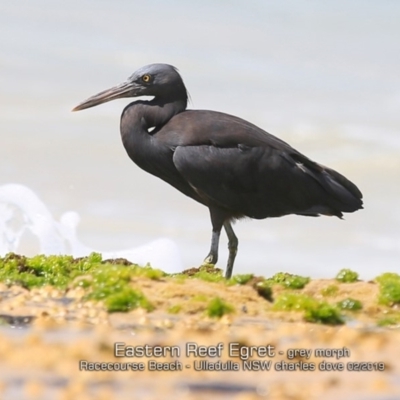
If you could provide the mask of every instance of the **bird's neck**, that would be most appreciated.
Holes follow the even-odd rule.
[[[129,104],[124,110],[121,117],[121,133],[123,137],[127,135],[150,134],[149,129],[154,127],[154,128],[158,129],[165,125],[173,116],[185,110],[187,105],[187,98],[173,99],[160,99],[156,98],[150,101],[142,101],[140,100]]]
[[[143,113],[142,117],[146,124],[147,129],[152,127],[159,128],[167,124],[170,119],[175,115],[185,110],[187,105],[187,99],[159,99],[155,98],[155,99],[149,102]]]
[[[173,99],[158,99],[156,98],[150,101],[137,101],[129,104],[124,110],[121,117],[120,129],[121,133],[121,137],[125,148],[132,160],[144,169],[146,169],[145,165],[141,165],[141,160],[147,153],[151,152],[154,145],[152,138],[174,115],[178,114],[186,109],[187,102],[187,98]]]

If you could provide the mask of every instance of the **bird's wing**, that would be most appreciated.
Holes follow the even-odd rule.
[[[324,214],[341,216],[343,212],[350,212],[362,207],[361,194],[354,184],[338,173],[312,161],[294,149],[290,145],[250,123],[239,118],[227,114],[208,111],[194,111],[184,112],[175,116],[168,125],[170,134],[175,136],[168,136],[174,152],[173,163],[183,178],[195,191],[203,199],[203,203],[228,209],[235,215],[243,215],[255,218],[261,218],[291,214],[300,214],[313,215]]]
[[[264,218],[268,216],[276,216],[295,212],[298,208],[292,200],[290,182],[294,180],[291,175],[293,167],[282,158],[271,148],[247,147],[243,146],[233,147],[218,147],[209,145],[201,146],[180,146],[175,149],[173,161],[178,171],[204,201],[207,204],[230,210],[235,215],[243,215],[255,218]]]
[[[174,165],[182,176],[204,201],[204,203],[230,210],[232,215],[247,216],[254,218],[274,217],[289,214],[315,215],[322,214],[342,216],[341,211],[349,212],[361,206],[360,200],[356,199],[358,189],[338,173],[315,163],[288,146],[292,151],[267,146],[251,147],[240,145],[233,147],[221,147],[210,145],[200,146],[178,146],[175,150],[173,158]]]

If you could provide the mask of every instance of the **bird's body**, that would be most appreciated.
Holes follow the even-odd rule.
[[[163,64],[154,64],[140,69],[129,78],[128,82],[94,96],[75,108],[76,110],[87,108],[118,97],[128,97],[148,94],[155,96],[153,100],[132,102],[124,110],[121,117],[121,134],[123,143],[129,156],[140,168],[162,179],[190,197],[209,208],[213,229],[211,249],[206,262],[217,263],[219,235],[223,225],[228,235],[230,252],[226,276],[230,278],[237,249],[237,239],[230,224],[233,220],[244,217],[259,219],[295,214],[308,216],[331,215],[342,217],[342,212],[354,212],[362,207],[361,193],[355,185],[335,171],[312,161],[286,143],[243,119],[219,112],[202,110],[187,110],[187,91],[180,76],[174,67]]]

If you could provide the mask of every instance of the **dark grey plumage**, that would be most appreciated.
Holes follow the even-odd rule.
[[[362,208],[362,194],[355,185],[338,172],[314,162],[284,142],[243,119],[219,112],[202,110],[186,110],[188,95],[184,84],[175,67],[164,64],[152,64],[139,69],[124,83],[91,97],[76,107],[74,111],[91,107],[117,98],[147,95],[155,97],[150,101],[137,101],[129,104],[122,113],[120,129],[123,143],[129,156],[139,167],[169,183],[183,193],[209,208],[213,228],[211,248],[205,262],[217,263],[220,230],[224,227],[229,239],[229,256],[226,274],[227,279],[231,276],[238,243],[231,225],[232,220],[244,217],[259,219],[295,214],[308,216],[331,215],[341,218],[344,212],[353,212]]]

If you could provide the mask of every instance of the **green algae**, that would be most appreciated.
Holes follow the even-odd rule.
[[[267,300],[271,302],[273,300],[273,296],[272,285],[270,281],[266,280],[262,280],[254,284],[254,288],[260,296]]]
[[[174,305],[168,308],[167,312],[170,314],[179,314],[182,310],[182,306],[178,304],[177,304],[175,305]]]
[[[301,290],[309,283],[310,278],[286,273],[278,273],[267,279],[249,274],[236,274],[230,280],[225,279],[221,270],[211,265],[204,265],[199,268],[193,268],[182,273],[170,275],[149,265],[142,267],[123,259],[107,260],[103,261],[100,254],[92,253],[88,257],[76,258],[69,256],[50,256],[38,255],[30,258],[11,253],[0,259],[0,281],[9,286],[18,285],[30,290],[35,287],[51,286],[66,291],[78,287],[84,290],[83,300],[101,301],[108,312],[126,312],[139,307],[150,312],[154,309],[153,305],[140,289],[143,279],[166,282],[184,283],[189,279],[197,279],[222,285],[221,294],[224,286],[239,285],[249,285],[263,298],[272,302],[274,293],[281,293],[272,305],[272,310],[302,312],[306,321],[329,324],[343,324],[343,313],[360,310],[362,306],[360,301],[348,297],[333,305],[304,294]],[[375,278],[380,288],[377,303],[390,308],[400,303],[400,275],[393,273],[386,273]],[[235,311],[234,307],[221,297],[213,297],[199,293],[187,301],[202,303],[195,306],[214,319]],[[383,309],[377,320],[378,326],[387,326],[400,324],[400,318],[393,308]],[[345,268],[336,277],[337,281],[348,283],[358,280],[358,274]],[[339,295],[339,284],[331,284],[319,290],[319,296],[329,297]],[[169,307],[166,311],[170,314],[180,313],[184,309],[182,305],[176,304]],[[218,285],[212,285],[218,294]],[[284,286],[284,291],[274,285]]]
[[[109,312],[113,312],[120,311],[124,312],[140,307],[150,311],[154,308],[141,292],[130,287],[131,280],[133,276],[147,276],[147,272],[149,271],[149,267],[144,267],[142,271],[137,265],[128,265],[128,266],[109,264],[100,264],[92,273],[93,278],[89,283],[90,292],[87,296],[88,299],[103,300],[106,307]],[[152,273],[149,278],[155,280],[154,276],[159,276]]]
[[[228,281],[229,283],[234,284],[244,285],[248,283],[249,281],[253,279],[254,275],[252,274],[237,274],[239,275],[235,275],[229,280]]]
[[[150,311],[154,310],[154,307],[142,293],[129,287],[124,287],[123,289],[117,292],[111,294],[104,298],[104,303],[106,308],[108,312],[126,312],[135,309],[139,307],[145,309],[146,311]]]
[[[198,294],[194,296],[191,299],[191,301],[196,302],[204,302],[209,300],[209,296],[208,296],[204,294]]]
[[[270,278],[269,278],[265,280],[269,282],[273,285],[274,284],[280,284],[286,288],[293,289],[301,289],[305,287],[310,281],[310,277],[304,277],[299,275],[295,275],[281,272],[276,274]]]
[[[349,269],[341,269],[337,275],[336,275],[335,279],[340,282],[347,283],[352,283],[357,281],[359,276],[358,273]]]
[[[339,325],[344,323],[344,319],[336,307],[324,302],[319,302],[316,306],[309,309],[305,311],[304,317],[306,321],[310,322],[321,323],[331,325]]]
[[[331,284],[326,287],[321,289],[321,294],[325,297],[334,296],[338,294],[339,288],[337,285]]]
[[[51,285],[61,289],[65,289],[71,280],[80,275],[86,273],[89,264],[83,260],[77,260],[75,263],[72,256],[47,256],[39,255],[29,258],[10,253],[3,258],[0,258],[0,280],[8,285],[16,284],[24,287],[28,289],[47,285]]]
[[[152,305],[139,290],[134,290],[131,286],[132,279],[136,277],[146,277],[150,279],[159,279],[167,274],[161,271],[153,269],[149,266],[141,267],[123,260],[102,261],[101,254],[93,253],[86,257],[75,259],[71,256],[48,256],[40,255],[30,258],[10,253],[0,260],[0,280],[9,285],[19,285],[28,289],[50,285],[60,289],[66,289],[70,287],[81,287],[88,292],[84,299],[102,300],[108,312],[123,311],[128,311],[138,307],[141,307],[149,311],[153,309]]]
[[[190,278],[195,278],[200,279],[204,281],[217,283],[220,282],[226,282],[221,269],[215,267],[211,264],[205,264],[197,268],[192,268],[183,272],[182,274],[177,274],[174,276],[184,275]]]
[[[395,326],[400,325],[400,313],[398,312],[393,312],[395,313],[390,313],[381,318],[377,321],[377,325],[381,327],[391,326]]]
[[[234,307],[220,298],[221,297],[214,297],[209,303],[206,310],[207,315],[212,318],[220,318],[224,315],[234,312]]]
[[[202,280],[208,282],[223,283],[229,286],[234,285],[244,285],[248,283],[254,276],[253,274],[238,274],[227,280],[225,278],[221,269],[217,268],[212,264],[204,264],[197,268],[192,268],[182,272],[184,273],[170,275],[179,279],[182,277],[184,280],[188,278],[193,278]]]
[[[345,310],[354,311],[358,311],[362,309],[362,304],[359,300],[351,298],[347,298],[337,303],[337,305],[340,309]]]
[[[187,281],[188,277],[187,275],[181,273],[179,274],[171,274],[170,276],[173,278],[175,282],[179,284],[183,284]]]
[[[289,293],[284,293],[279,296],[274,303],[273,310],[278,311],[290,311],[303,312],[304,319],[309,322],[324,323],[322,324],[334,325],[343,324],[344,322],[342,315],[337,307],[326,302],[317,300],[309,296],[303,294],[288,292]]]
[[[389,306],[393,306],[395,304],[400,304],[400,275],[395,273],[384,273],[375,279],[378,283],[380,287],[380,291],[378,301],[381,304]]]

